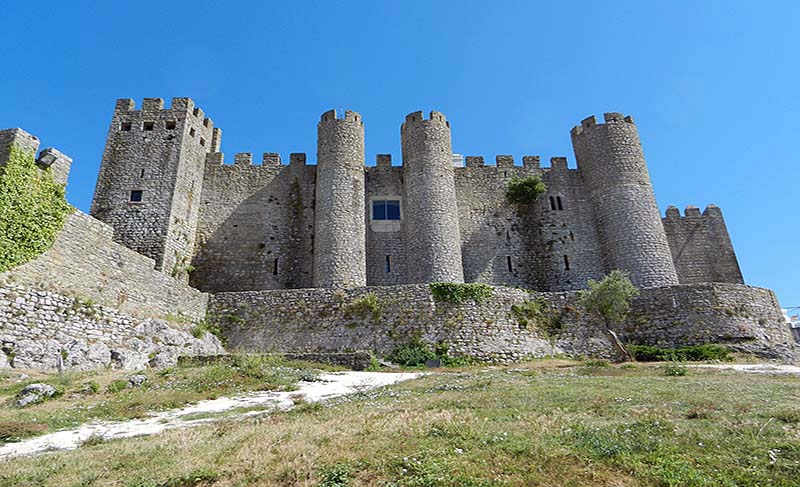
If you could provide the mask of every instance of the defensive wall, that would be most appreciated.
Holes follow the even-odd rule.
[[[210,299],[209,314],[221,323],[230,348],[234,350],[270,352],[329,352],[347,350],[372,350],[383,355],[416,337],[432,344],[444,341],[452,352],[492,361],[509,361],[555,354],[584,355],[610,357],[614,352],[604,329],[578,306],[575,292],[533,293],[511,288],[495,287],[491,297],[479,303],[454,304],[436,301],[428,285],[405,285],[349,290],[312,289],[218,293]],[[742,285],[713,283],[645,289],[633,300],[630,318],[617,329],[623,342],[669,347],[713,343],[722,344],[734,350],[769,358],[794,359],[796,350],[773,293],[769,290]],[[549,305],[548,314],[554,325],[525,323],[511,307],[542,296]],[[371,292],[378,306],[364,307],[363,298]]]

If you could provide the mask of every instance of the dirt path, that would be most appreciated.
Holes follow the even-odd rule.
[[[342,372],[321,375],[319,382],[300,382],[298,390],[289,392],[261,392],[202,401],[179,409],[155,413],[149,418],[115,422],[97,422],[85,424],[76,429],[60,431],[0,446],[0,460],[23,456],[32,456],[52,451],[75,449],[91,437],[106,440],[156,434],[169,429],[186,428],[219,420],[223,417],[196,417],[257,406],[264,409],[225,416],[225,419],[246,417],[276,410],[289,410],[295,406],[298,397],[308,402],[316,402],[335,397],[388,385],[415,378],[422,374],[415,373]]]
[[[800,366],[777,364],[704,364],[702,365],[692,365],[692,367],[703,368],[711,368],[727,370],[733,370],[743,372],[763,374],[800,375]]]

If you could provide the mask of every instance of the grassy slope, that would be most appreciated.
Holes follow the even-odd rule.
[[[37,434],[73,427],[94,420],[123,420],[146,416],[148,412],[175,408],[204,399],[256,390],[293,390],[298,380],[309,377],[315,365],[286,361],[279,357],[236,356],[231,365],[212,365],[200,367],[167,369],[159,371],[148,371],[148,381],[140,388],[113,390],[116,385],[124,387],[131,372],[113,371],[73,373],[62,376],[34,373],[31,379],[19,382],[12,379],[17,373],[7,372],[8,377],[0,383],[0,443]],[[26,385],[35,382],[49,383],[62,393],[59,397],[21,409],[13,406],[14,396]]]
[[[800,379],[693,370],[685,377],[665,377],[659,368],[640,366],[634,368],[588,367],[544,362],[509,368],[477,368],[464,373],[430,376],[381,391],[366,392],[327,408],[304,406],[293,412],[240,421],[228,421],[184,431],[171,431],[158,436],[100,443],[78,450],[0,464],[0,485],[59,485],[180,486],[203,485],[376,485],[399,486],[593,485],[796,485],[800,474]]]

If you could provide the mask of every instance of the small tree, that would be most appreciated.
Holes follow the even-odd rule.
[[[618,270],[613,270],[600,281],[596,281],[591,278],[588,282],[588,289],[579,292],[578,299],[581,306],[590,314],[602,319],[608,332],[621,355],[628,360],[632,360],[632,357],[612,329],[612,325],[621,323],[626,317],[629,311],[631,299],[639,294],[639,290],[634,286],[625,272]]]
[[[542,181],[540,176],[535,175],[522,178],[518,177],[513,177],[510,181],[506,190],[506,199],[510,204],[519,205],[525,205],[534,203],[540,195],[547,191],[546,185]]]

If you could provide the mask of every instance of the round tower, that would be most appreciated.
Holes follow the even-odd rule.
[[[463,274],[458,210],[456,200],[452,155],[450,126],[444,115],[435,111],[430,113],[430,119],[424,120],[421,111],[409,114],[401,128],[404,188],[405,223],[404,227],[409,283],[444,282],[464,282]]]
[[[650,180],[637,129],[631,117],[624,117],[618,113],[608,113],[604,115],[605,124],[597,124],[593,116],[582,121],[580,126],[572,128],[572,142],[578,165],[594,209],[597,228],[607,270],[619,269],[628,272],[633,283],[639,287],[658,287],[678,284],[678,279]]]
[[[313,281],[314,287],[337,288],[348,288],[366,286],[365,174],[364,129],[361,116],[357,112],[346,111],[343,119],[336,118],[335,110],[323,114],[318,125],[318,142],[316,188]]]

